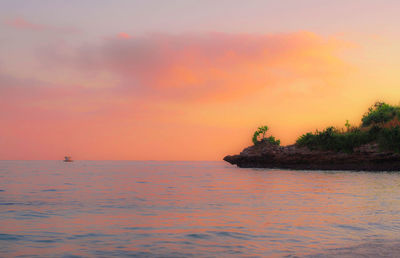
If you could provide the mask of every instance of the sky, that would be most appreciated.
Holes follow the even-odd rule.
[[[1,0],[0,5],[0,160],[60,160],[67,154],[78,160],[221,160],[225,155],[237,153],[250,144],[253,132],[261,125],[268,125],[271,133],[284,144],[293,144],[300,134],[329,126],[343,127],[347,119],[354,125],[359,125],[362,114],[377,100],[393,104],[400,104],[400,34],[399,1],[357,0],[349,1],[301,0],[252,1],[222,0],[181,0],[113,1],[97,0],[75,1],[47,0],[35,1]]]

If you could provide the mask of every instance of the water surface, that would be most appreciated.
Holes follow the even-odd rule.
[[[108,257],[112,256],[137,257],[286,257],[325,257],[329,256],[354,257],[382,256],[393,257],[400,252],[400,173],[331,172],[247,169],[240,169],[223,162],[169,162],[81,161],[70,163],[55,161],[0,161],[0,257]]]

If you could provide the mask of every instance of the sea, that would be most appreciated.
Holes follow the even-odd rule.
[[[299,171],[272,169],[241,169],[224,162],[108,161],[78,161],[67,163],[60,161],[0,161],[0,257],[328,257],[400,257],[400,172]]]

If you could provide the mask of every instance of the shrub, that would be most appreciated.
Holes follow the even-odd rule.
[[[269,143],[274,145],[278,145],[279,147],[280,143],[280,140],[275,138],[274,136],[271,136],[267,138],[262,139],[264,140],[262,141],[267,141]]]
[[[297,139],[296,144],[303,147],[307,147],[310,149],[331,150],[335,151],[352,152],[354,148],[370,142],[374,139],[374,136],[369,133],[369,131],[362,131],[356,128],[353,128],[347,132],[340,131],[336,128],[331,126],[327,128],[321,132],[317,130],[314,134],[312,133],[307,133],[301,136]]]
[[[369,111],[363,115],[362,120],[362,127],[365,127],[376,124],[382,124],[391,120],[397,116],[398,118],[400,115],[400,107],[392,106],[383,102],[377,102],[367,110]]]
[[[347,120],[345,125],[347,129],[346,131],[338,129],[334,127],[329,127],[322,131],[315,131],[315,133],[307,133],[301,136],[297,139],[296,144],[300,146],[304,146],[310,149],[332,150],[335,151],[352,152],[354,148],[368,143],[377,142],[380,149],[391,151],[400,152],[400,106],[392,106],[382,102],[377,102],[372,106],[371,106],[361,119],[362,123],[360,127],[352,127]]]
[[[400,152],[400,127],[398,126],[397,126],[393,128],[383,128],[380,132],[378,137],[378,141],[379,147],[383,150],[398,152]]]

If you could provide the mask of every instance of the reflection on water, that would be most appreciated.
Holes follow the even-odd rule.
[[[50,257],[125,256],[171,257],[256,256],[264,257],[301,256],[313,257],[340,256],[392,256],[400,251],[400,173],[322,172],[240,169],[221,162],[112,162],[84,161],[69,163],[50,161],[0,161],[0,256]]]

